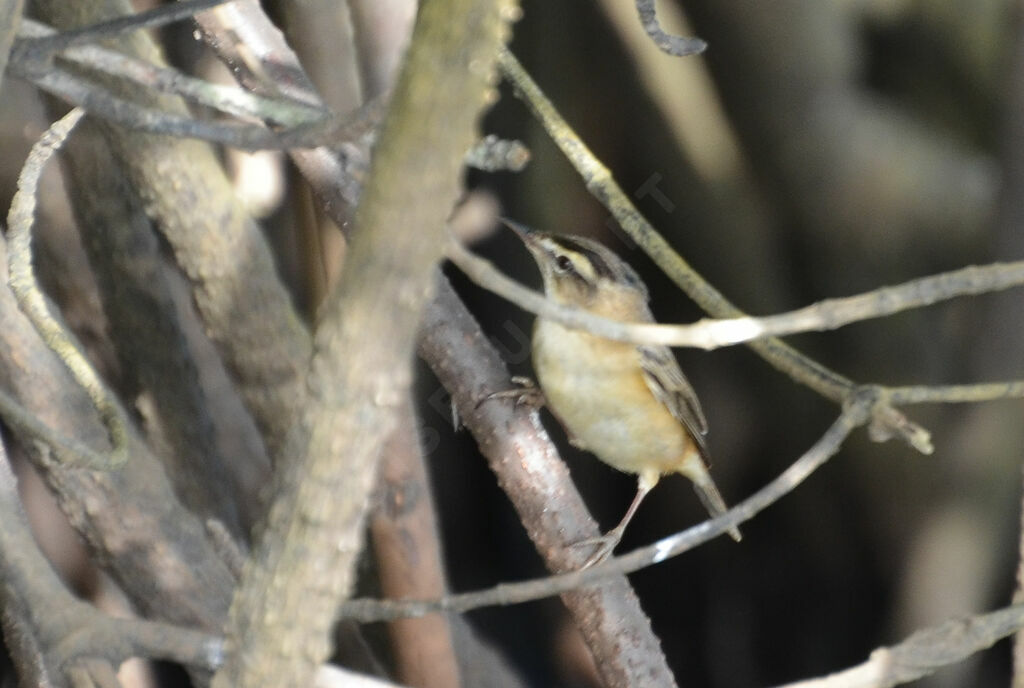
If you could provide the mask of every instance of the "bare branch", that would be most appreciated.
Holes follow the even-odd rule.
[[[60,322],[51,315],[45,299],[34,276],[31,251],[31,230],[34,219],[38,182],[46,163],[61,146],[70,132],[85,113],[77,108],[50,127],[33,147],[19,177],[18,188],[8,213],[9,271],[8,282],[22,310],[49,346],[63,361],[75,379],[89,395],[107,429],[112,447],[106,461],[91,468],[116,468],[127,460],[127,432],[123,410],[115,396],[108,389],[87,359],[82,355]],[[85,458],[97,458],[93,453]]]
[[[283,96],[263,97],[231,87],[214,84],[98,46],[70,47],[61,56],[61,63],[42,62],[29,50],[14,50],[10,66],[11,73],[72,104],[81,106],[92,114],[135,130],[212,141],[247,150],[309,148],[327,145],[335,146],[357,138],[365,132],[367,120],[378,121],[383,103],[378,99],[345,116],[333,115],[325,109]],[[192,116],[138,103],[133,98],[120,96],[125,91],[68,70],[63,64],[70,64],[132,84],[142,86],[144,90],[183,96],[194,102],[237,116],[251,117],[288,128],[271,130],[262,125],[200,120]],[[52,36],[54,29],[29,19],[18,36]],[[23,42],[30,39],[19,38],[16,48]]]
[[[513,83],[517,93],[544,127],[554,142],[577,170],[591,194],[608,209],[626,232],[678,286],[709,314],[718,318],[736,318],[747,316],[704,279],[666,242],[640,213],[613,179],[610,172],[593,154],[562,117],[509,50],[503,49],[499,56],[499,64],[505,77]],[[750,347],[776,368],[825,397],[837,403],[844,403],[857,386],[854,382],[811,359],[777,338],[771,337],[748,343]],[[927,452],[931,445],[921,439],[927,437],[927,432],[895,410],[878,406],[876,410],[878,425],[890,425],[893,433],[919,450]]]
[[[127,79],[146,88],[183,96],[196,103],[240,117],[253,117],[283,126],[296,126],[322,119],[331,115],[326,109],[283,96],[265,97],[235,87],[212,83],[185,75],[177,70],[153,64],[98,45],[65,48],[60,54],[63,61],[113,76]],[[16,60],[11,67],[30,81],[55,67],[51,64],[40,65],[31,49],[15,53]],[[18,46],[42,37],[65,35],[42,23],[27,18],[18,33]]]
[[[636,6],[640,21],[645,31],[652,40],[662,51],[675,56],[684,56],[702,53],[707,47],[707,43],[698,38],[687,38],[668,34],[661,27],[656,15],[656,0],[636,0]]]
[[[59,499],[59,504],[73,526],[142,613],[178,624],[209,630],[221,628],[234,582],[207,540],[201,525],[174,495],[163,470],[147,447],[131,433],[131,460],[118,471],[86,471],[54,461],[46,445],[20,432],[21,428],[12,422],[20,443]],[[53,438],[67,437],[90,446],[103,446],[107,435],[89,398],[72,377],[63,362],[48,348],[20,309],[6,284],[0,284],[0,346],[7,354],[0,358],[0,380],[25,410],[53,431]],[[0,241],[0,273],[6,278],[5,242]]]
[[[260,431],[271,457],[276,458],[303,392],[303,382],[311,350],[310,337],[276,271],[274,262],[262,231],[238,203],[217,157],[211,147],[198,142],[132,132],[100,121],[105,138],[146,209],[174,252],[175,259],[190,283],[193,298],[207,334],[220,353]],[[61,27],[110,10],[96,1],[88,3],[37,2],[38,11],[52,24]],[[183,103],[170,97],[149,93],[137,95],[144,104],[181,115],[187,113]],[[135,41],[125,47],[134,55],[159,62],[157,47],[143,35],[134,35]]]
[[[147,28],[154,28],[193,17],[197,13],[233,1],[231,0],[183,0],[172,4],[66,31],[52,36],[35,38],[27,43],[24,48],[40,58],[53,55],[69,47],[98,42],[103,39]]]
[[[572,544],[599,535],[598,525],[590,515],[552,441],[539,423],[537,414],[513,403],[479,403],[490,392],[508,389],[511,383],[504,362],[447,281],[440,277],[436,297],[424,313],[419,334],[419,351],[452,397],[453,403],[514,507],[526,531],[549,572],[573,571],[581,567],[590,553]],[[659,685],[672,687],[675,683],[659,641],[626,576],[612,576],[592,585],[563,594],[561,600],[572,615],[606,685],[615,686]],[[632,640],[627,645],[620,641],[625,635]]]
[[[925,403],[972,403],[1024,397],[1024,380],[962,385],[886,387],[881,388],[889,403],[896,406]]]
[[[495,0],[428,0],[421,4],[409,50],[376,146],[374,166],[355,217],[358,228],[338,288],[329,298],[317,332],[305,406],[288,436],[288,455],[263,537],[244,573],[228,619],[229,659],[213,679],[214,687],[305,685],[330,651],[330,632],[335,606],[352,588],[356,558],[361,548],[366,508],[383,442],[393,428],[397,407],[409,389],[415,329],[442,251],[444,222],[457,198],[463,157],[472,142],[474,125],[487,100],[496,52],[505,39],[511,2]]]
[[[709,520],[622,556],[612,558],[593,567],[520,583],[502,584],[488,590],[453,595],[437,600],[407,600],[385,601],[364,599],[345,602],[340,613],[341,618],[352,618],[364,622],[379,621],[443,611],[463,612],[486,606],[516,604],[552,596],[583,587],[611,576],[631,573],[687,551],[724,533],[751,518],[790,492],[836,453],[852,430],[866,422],[879,398],[868,389],[848,405],[833,424],[812,447],[769,484],[719,517]]]
[[[977,652],[991,647],[994,643],[1024,627],[1024,604],[1017,604],[991,613],[973,616],[965,619],[948,621],[940,625],[915,632],[899,645],[880,648],[872,652],[870,658],[861,665],[825,677],[787,684],[778,688],[885,688],[909,682],[931,674],[937,670],[960,661]]]
[[[962,296],[994,292],[1024,284],[1024,261],[968,267],[845,298],[826,299],[803,308],[771,316],[718,319],[704,319],[692,324],[625,323],[598,316],[579,309],[557,303],[505,276],[488,261],[477,257],[451,237],[446,254],[464,273],[480,286],[539,316],[618,341],[695,347],[707,350],[802,332],[833,330],[851,323],[889,315]]]
[[[37,547],[20,503],[15,478],[10,468],[4,446],[0,444],[0,520],[5,525],[0,531],[0,578],[5,582],[0,588],[0,598],[4,619],[4,632],[10,647],[26,652],[32,644],[31,657],[20,655],[14,657],[25,682],[28,673],[58,676],[68,667],[86,660],[102,659],[115,666],[132,656],[165,659],[208,670],[214,669],[221,662],[222,644],[220,639],[201,632],[143,620],[114,618],[73,597],[58,577]]]
[[[513,83],[517,93],[544,127],[551,138],[580,174],[587,188],[612,214],[626,232],[683,291],[713,317],[732,318],[746,316],[704,279],[669,246],[639,212],[611,176],[610,172],[594,155],[568,124],[510,51],[505,49],[498,58],[504,76]],[[856,385],[852,381],[818,364],[781,341],[771,338],[752,343],[751,347],[777,368],[829,399],[840,403]]]
[[[206,13],[196,18],[206,41],[244,87],[256,93],[275,97],[280,96],[317,107],[325,106],[294,52],[256,0],[236,0],[231,12]],[[316,149],[295,149],[289,151],[289,155],[340,228],[346,228],[351,222],[351,209],[357,203],[369,162],[368,144],[343,146],[340,150]]]
[[[45,444],[58,458],[64,466],[92,466],[100,467],[110,465],[110,456],[97,452],[72,438],[64,436],[50,428],[18,403],[5,392],[0,391],[0,415],[7,424],[21,434],[27,435]]]
[[[399,423],[385,445],[381,460],[379,480],[369,524],[382,594],[390,597],[444,595],[448,590],[434,501],[431,495],[424,453],[411,400],[406,400],[400,409]],[[428,619],[400,620],[389,624],[388,631],[390,637],[396,678],[404,683],[425,688],[439,688],[462,685],[457,659],[452,617],[435,616]]]

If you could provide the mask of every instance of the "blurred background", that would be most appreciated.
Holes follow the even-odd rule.
[[[745,311],[765,315],[970,264],[1021,258],[1020,4],[1002,0],[961,3],[938,0],[661,1],[660,17],[669,33],[700,36],[710,44],[704,56],[679,59],[662,54],[644,35],[631,1],[526,3],[511,47],[547,94],[649,220],[692,265]],[[896,642],[917,628],[1003,605],[1012,596],[1020,510],[1021,406],[1017,401],[974,405],[913,407],[908,414],[932,432],[937,451],[928,458],[897,442],[875,444],[858,431],[840,454],[787,498],[747,524],[739,546],[724,538],[631,577],[681,686],[769,686],[823,674],[863,661],[874,647]],[[897,385],[962,383],[1021,377],[1021,323],[1016,292],[954,302],[824,333],[789,338],[799,349],[855,381]],[[781,375],[743,347],[711,352],[677,351],[708,415],[714,475],[728,501],[736,502],[761,487],[813,444],[837,414],[837,408]],[[633,264],[651,288],[653,311],[662,322],[689,322],[702,315],[620,231],[522,105],[505,89],[484,130],[525,141],[534,157],[524,174],[470,175],[471,188],[498,198],[504,214],[536,228],[597,237]],[[441,405],[427,403],[422,416],[440,443],[434,467],[454,588],[463,589],[542,572],[522,529],[465,435],[452,437]],[[557,601],[472,614],[541,685],[589,686],[585,659]],[[585,498],[604,528],[614,526],[633,496],[634,480],[569,447],[552,417],[543,415]],[[702,509],[685,479],[669,478],[645,502],[619,550],[627,551],[703,519]],[[467,284],[453,268],[449,273],[516,373],[527,375],[531,317]],[[1009,643],[915,685],[925,686],[1005,686],[1009,675]],[[514,235],[500,231],[476,246],[510,274],[537,287],[540,275]],[[437,387],[425,372],[424,395]]]
[[[525,0],[511,49],[648,219],[697,270],[748,313],[766,315],[974,263],[1021,259],[1024,248],[1024,52],[1020,3],[1009,0],[663,0],[657,5],[666,31],[706,39],[706,54],[679,59],[662,54],[643,33],[632,0]],[[912,407],[907,413],[932,432],[936,451],[928,458],[899,443],[876,444],[857,431],[839,455],[790,495],[744,526],[741,545],[723,538],[631,577],[680,685],[715,688],[772,685],[825,674],[863,661],[876,646],[895,643],[918,628],[1009,604],[1017,565],[1024,427],[1019,401],[975,405]],[[789,338],[801,351],[857,382],[898,385],[963,383],[1020,378],[1024,369],[1024,322],[1014,292],[955,301],[826,333]],[[839,410],[739,347],[710,352],[677,351],[708,417],[714,478],[731,504],[765,485],[815,442]],[[468,433],[453,431],[447,395],[423,365],[417,383],[422,442],[430,460],[451,584],[457,592],[544,574],[540,561]],[[524,173],[468,173],[467,186],[504,215],[538,229],[587,235],[604,242],[633,264],[651,289],[653,311],[662,322],[689,322],[702,315],[620,231],[507,86],[483,125],[483,132],[524,141],[533,157]],[[334,228],[322,231],[310,255],[307,227],[324,225],[310,197],[279,155],[231,156],[224,159],[277,247],[280,266],[311,319],[343,251]],[[592,687],[595,680],[587,653],[557,600],[472,612],[468,618],[536,686]],[[303,23],[308,39],[295,46],[326,98],[341,113],[379,92],[393,64],[357,75],[331,38],[341,20],[315,3],[263,3],[283,25]],[[41,269],[70,323],[101,359],[104,326],[82,256],[60,231],[74,225],[66,208],[53,199],[39,244]],[[530,316],[474,286],[450,265],[445,270],[516,374],[529,376]],[[633,496],[636,481],[569,447],[557,423],[541,412],[581,491],[605,530],[617,523]],[[49,119],[31,87],[8,84],[0,111],[0,133],[6,153],[0,165],[0,199],[7,207],[21,160]],[[686,480],[669,477],[647,498],[618,551],[623,552],[701,521],[705,513]],[[931,688],[1008,685],[1010,646],[1006,643],[915,685]],[[498,229],[477,239],[473,248],[521,281],[539,287],[535,265],[514,235]],[[210,76],[218,69],[183,24],[160,34],[175,64]],[[401,41],[398,22],[385,20],[364,41]],[[51,174],[49,197],[59,199],[60,179]]]

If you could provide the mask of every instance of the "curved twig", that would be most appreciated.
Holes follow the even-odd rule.
[[[626,232],[677,285],[710,315],[720,318],[738,318],[747,316],[693,269],[658,233],[636,208],[612,177],[611,173],[593,154],[568,124],[508,49],[503,49],[499,55],[499,65],[505,77],[513,83],[517,92],[559,148],[577,170],[591,194],[608,209]],[[815,361],[778,338],[770,337],[750,342],[749,346],[774,367],[823,396],[837,403],[844,403],[858,386],[855,382]],[[923,453],[930,453],[931,449],[927,431],[890,407],[880,405],[875,408],[875,425],[887,427],[889,431]]]
[[[665,53],[676,56],[684,56],[702,53],[707,47],[707,43],[701,39],[676,36],[666,33],[661,27],[656,14],[655,0],[637,0],[636,5],[640,21],[646,33],[657,46]]]
[[[76,108],[52,125],[33,146],[18,178],[18,188],[11,205],[8,217],[9,266],[9,284],[22,310],[47,344],[65,364],[74,378],[83,388],[96,408],[107,430],[111,444],[111,450],[105,461],[97,465],[94,460],[100,456],[94,453],[86,457],[90,468],[117,468],[127,460],[128,433],[122,408],[116,398],[103,383],[96,371],[77,347],[61,323],[51,314],[33,272],[31,249],[31,235],[39,179],[46,164],[62,145],[71,131],[85,113]]]

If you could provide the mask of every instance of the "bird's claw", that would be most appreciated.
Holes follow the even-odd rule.
[[[603,562],[609,558],[621,540],[624,529],[616,528],[603,535],[589,538],[572,543],[571,547],[575,548],[592,546],[596,549],[585,561],[578,570],[584,570]]]
[[[495,399],[508,398],[514,399],[516,407],[527,406],[532,409],[538,409],[547,403],[543,392],[532,379],[520,376],[512,376],[511,381],[520,387],[490,393],[486,395],[477,402],[477,409],[486,401]]]

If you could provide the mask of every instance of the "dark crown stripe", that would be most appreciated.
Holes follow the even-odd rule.
[[[619,277],[617,273],[604,255],[592,247],[568,237],[558,237],[556,241],[562,247],[568,250],[579,254],[585,257],[593,267],[595,272],[598,276],[613,280]]]

